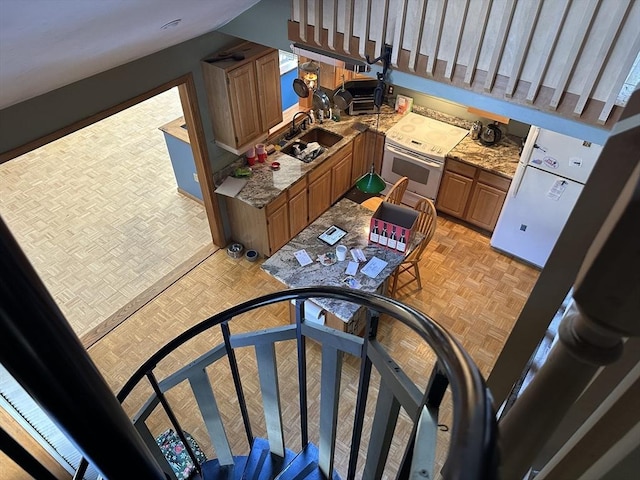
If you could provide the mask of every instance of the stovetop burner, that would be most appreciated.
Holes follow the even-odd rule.
[[[445,155],[452,149],[467,135],[468,130],[458,127],[411,112],[408,112],[398,123],[389,129],[386,136],[389,143],[435,158],[444,159]]]

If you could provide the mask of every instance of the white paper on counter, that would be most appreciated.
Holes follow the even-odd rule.
[[[242,178],[237,178],[229,176],[224,181],[214,192],[223,195],[230,197],[235,197],[242,189],[246,184],[249,180]]]
[[[306,251],[306,250],[303,249],[298,251],[294,252],[294,256],[298,261],[301,266],[305,266],[313,263],[313,261]]]
[[[358,269],[359,263],[354,261],[349,261],[348,265],[345,272],[346,275],[352,275],[350,276],[356,275]]]
[[[388,264],[388,262],[374,256],[360,271],[371,278],[375,278]]]

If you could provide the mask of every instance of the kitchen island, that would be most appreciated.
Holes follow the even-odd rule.
[[[336,245],[345,245],[349,250],[356,248],[362,249],[367,261],[375,257],[388,263],[374,279],[361,272],[365,262],[359,264],[357,273],[351,276],[361,284],[360,290],[367,292],[385,293],[389,278],[404,259],[404,255],[393,250],[375,245],[369,245],[369,228],[372,212],[356,203],[343,198],[301,232],[262,264],[261,268],[289,288],[300,288],[314,286],[330,286],[347,287],[343,280],[347,277],[345,271],[350,260],[354,260],[348,251],[346,260],[325,266],[316,260],[319,254],[335,253]],[[317,298],[313,301],[327,313],[325,322],[327,326],[351,333],[360,334],[364,328],[364,309],[358,305],[339,300]],[[320,235],[332,226],[337,226],[348,233],[335,245],[331,246],[319,239]],[[314,262],[302,267],[293,253],[304,249]],[[412,236],[407,249],[407,254],[414,249],[425,236],[417,232]],[[295,323],[295,315],[290,319]]]

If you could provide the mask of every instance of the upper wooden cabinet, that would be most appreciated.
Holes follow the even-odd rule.
[[[201,62],[207,95],[207,100],[216,142],[219,146],[239,155],[245,153],[252,145],[266,139],[269,129],[282,121],[279,63],[278,50],[250,42],[245,42],[211,56]],[[239,60],[233,60],[234,53],[236,58],[243,57]],[[227,55],[231,57],[220,60]]]
[[[509,179],[474,166],[452,159],[447,158],[441,184],[438,192],[436,206],[438,210],[456,217],[489,231],[493,231],[505,199],[510,183]]]

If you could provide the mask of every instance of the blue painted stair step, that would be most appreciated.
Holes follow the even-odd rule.
[[[326,478],[319,468],[318,463],[319,454],[318,449],[314,444],[309,443],[280,474],[276,478],[276,480],[325,480]],[[340,477],[334,469],[333,476],[333,480],[340,480]]]
[[[221,466],[217,459],[206,461],[202,466],[202,480],[326,480],[318,467],[318,450],[315,445],[309,444],[298,454],[288,449],[286,450],[284,459],[270,453],[268,441],[261,438],[256,438],[249,456],[234,456],[235,466]],[[333,480],[340,480],[340,476],[334,471]]]

